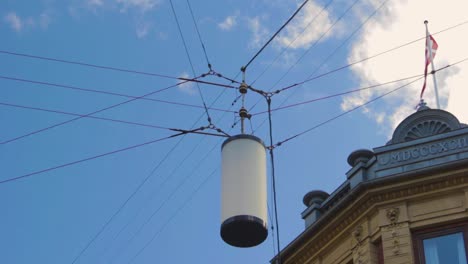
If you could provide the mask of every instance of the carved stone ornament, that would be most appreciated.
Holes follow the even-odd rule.
[[[386,210],[386,215],[388,219],[389,220],[391,225],[396,225],[398,221],[400,212],[399,208],[390,208]]]
[[[352,235],[354,239],[355,239],[357,243],[355,248],[353,249],[354,261],[354,262],[358,264],[362,264],[363,263],[362,256],[363,258],[363,254],[361,246],[361,242],[363,233],[363,229],[361,225],[359,225],[353,230]]]
[[[453,115],[446,111],[438,109],[431,109],[425,106],[424,110],[418,111],[411,115],[401,122],[395,130],[391,139],[386,145],[400,143],[448,132],[464,127],[465,125],[460,123],[458,119]]]
[[[386,216],[390,223],[390,225],[388,228],[392,230],[391,232],[392,238],[392,251],[395,256],[399,254],[400,252],[400,244],[399,235],[397,231],[398,222],[399,218],[400,212],[399,208],[390,208],[386,210]]]
[[[392,251],[394,255],[398,255],[400,252],[400,244],[399,239],[395,238],[393,241],[393,246]]]
[[[363,229],[361,225],[360,225],[355,228],[355,229],[352,233],[352,234],[354,238],[358,243],[359,244],[362,239]]]

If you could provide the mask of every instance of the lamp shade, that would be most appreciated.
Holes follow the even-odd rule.
[[[241,134],[228,138],[223,144],[221,149],[222,155],[222,175],[221,228],[220,232],[223,240],[230,245],[238,247],[250,247],[255,246],[263,242],[266,238],[268,234],[267,223],[267,198],[266,157],[265,147],[261,139],[254,136]]]

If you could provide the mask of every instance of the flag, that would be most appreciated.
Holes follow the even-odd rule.
[[[432,36],[433,35],[429,35],[426,39],[425,58],[425,66],[424,77],[424,81],[420,97],[422,99],[426,86],[427,73],[429,64],[431,63],[436,54],[436,53],[438,46],[437,42],[435,40]]]

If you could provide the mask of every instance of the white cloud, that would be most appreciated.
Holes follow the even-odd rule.
[[[281,33],[277,38],[277,42],[282,46],[294,49],[301,48],[307,48],[320,38],[320,41],[324,41],[336,31],[340,28],[335,25],[331,30],[327,32],[332,24],[330,13],[321,6],[315,2],[310,2],[305,5],[301,11],[290,23],[285,29],[285,32]],[[323,38],[321,36],[326,33]]]
[[[139,23],[136,28],[136,34],[138,38],[144,38],[148,35],[151,30],[152,26],[152,24],[147,22],[141,22],[143,23]]]
[[[159,31],[157,35],[159,39],[163,40],[167,40],[169,39],[169,35],[165,32],[163,31]]]
[[[221,30],[228,31],[232,29],[233,27],[237,25],[237,16],[227,16],[224,21],[218,24],[218,26]]]
[[[39,26],[43,29],[47,29],[50,24],[52,21],[51,15],[46,12],[44,12],[39,16],[38,20]]]
[[[23,18],[18,15],[14,12],[8,13],[4,18],[5,22],[15,31],[19,33],[29,29],[33,29],[38,27],[44,30],[51,24],[52,20],[51,12],[47,11],[43,11],[38,17],[29,17]]]
[[[102,0],[87,0],[87,5],[93,7],[99,7],[104,5],[104,1]]]
[[[429,29],[433,33],[457,24],[466,20],[466,11],[468,7],[468,2],[456,0],[436,1],[414,0],[410,1],[389,1],[385,10],[378,19],[366,24],[362,30],[362,35],[354,43],[348,58],[348,62],[354,62],[424,36],[425,34],[424,19],[430,20]],[[424,67],[424,40],[356,65],[352,67],[352,71],[358,78],[361,86],[395,80],[400,78],[423,73]],[[437,80],[442,109],[446,109],[459,118],[461,122],[468,122],[468,112],[465,106],[465,102],[468,97],[468,89],[464,88],[468,85],[468,63],[463,63],[437,73]],[[405,117],[414,112],[414,108],[418,101],[422,84],[421,80],[397,92],[383,98],[385,108],[379,106],[382,102],[368,107],[374,110],[365,109],[367,114],[378,122],[384,124],[386,131],[391,132]],[[462,36],[468,35],[468,24],[433,36],[439,44],[437,55],[434,61],[436,69],[468,57],[466,49],[468,45],[468,39]],[[379,88],[364,91],[345,97],[341,105],[343,110],[348,110],[397,86],[393,85],[383,89]],[[432,77],[428,76],[426,92],[424,98],[430,108],[436,108]],[[367,0],[367,5],[376,6],[375,1]]]
[[[261,18],[257,16],[253,18],[247,18],[247,23],[249,31],[250,30],[252,34],[252,38],[250,42],[249,43],[249,47],[253,48],[257,48],[264,44],[268,36],[269,32],[261,23]]]
[[[123,6],[121,10],[121,11],[125,12],[128,8],[134,8],[138,9],[143,12],[149,11],[156,7],[159,3],[160,5],[160,0],[116,0],[117,3],[122,5]]]
[[[178,86],[178,89],[181,91],[190,95],[192,95],[196,94],[196,91],[194,87],[194,82],[187,82]],[[181,78],[192,78],[185,72],[178,77]]]
[[[4,19],[10,26],[13,30],[17,32],[21,32],[23,28],[23,22],[21,18],[14,12],[9,12],[4,18]]]
[[[69,7],[69,14],[75,18],[80,19],[80,11],[92,12],[96,15],[98,15],[98,11],[109,12],[119,12],[123,16],[130,16],[134,21],[135,34],[137,38],[142,39],[148,36],[154,30],[154,24],[150,18],[148,12],[153,10],[161,4],[161,0],[83,0],[82,5],[77,7],[73,6]]]

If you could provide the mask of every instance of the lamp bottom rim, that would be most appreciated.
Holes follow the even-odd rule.
[[[220,233],[223,240],[228,244],[237,247],[251,247],[256,246],[262,243],[267,238],[268,234],[267,223],[262,219],[254,216],[248,215],[239,215],[228,218],[221,225]]]

